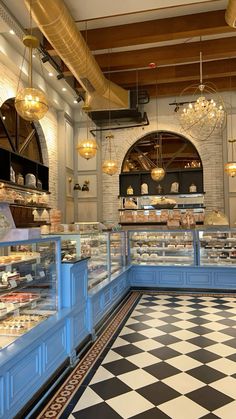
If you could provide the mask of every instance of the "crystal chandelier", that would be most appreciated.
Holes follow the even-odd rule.
[[[37,121],[43,118],[48,110],[48,105],[46,97],[43,91],[33,88],[33,76],[32,61],[33,49],[37,49],[39,46],[39,41],[36,37],[32,35],[32,26],[31,3],[30,6],[30,35],[26,35],[23,39],[23,43],[29,51],[29,60],[28,79],[29,87],[21,89],[19,92],[17,87],[17,92],[15,100],[15,107],[18,114],[24,119],[30,121]],[[25,54],[24,55],[22,63],[22,68],[24,62]],[[21,76],[22,69],[21,67],[20,75]],[[20,77],[18,83],[19,85]]]
[[[184,108],[182,112],[178,114],[181,128],[193,138],[200,140],[204,140],[210,137],[214,133],[220,132],[224,126],[226,115],[224,103],[221,97],[217,93],[213,85],[209,83],[203,83],[202,74],[202,53],[200,53],[200,85],[192,85],[184,89],[181,94],[180,102],[182,101],[182,97],[189,95],[193,96],[187,107]]]
[[[103,173],[107,174],[111,176],[117,173],[118,169],[118,164],[116,160],[112,158],[112,146],[111,142],[113,138],[114,140],[114,136],[110,133],[110,134],[106,136],[107,143],[107,147],[105,151],[105,158],[108,151],[108,159],[105,159],[102,165],[102,169]],[[115,149],[115,145],[114,147],[114,151],[116,151]]]

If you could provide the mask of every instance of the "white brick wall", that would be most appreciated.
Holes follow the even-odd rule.
[[[57,185],[57,172],[58,164],[57,141],[57,112],[51,108],[44,118],[38,123],[36,125],[37,130],[39,134],[42,149],[44,164],[49,166],[49,172],[50,178],[49,185],[49,189],[51,193],[50,198],[50,205],[53,207],[57,207],[57,198],[58,194]],[[12,72],[2,63],[0,61],[0,105],[9,98],[13,98],[16,94],[18,81],[18,77]]]
[[[194,140],[182,132],[179,125],[173,115],[159,115],[158,122],[158,130],[164,130],[183,135],[191,141],[195,146],[202,160],[203,167],[205,199],[207,210],[217,208],[224,211],[223,167],[222,144],[222,136],[218,135],[212,136],[208,139],[204,141]],[[119,166],[119,170],[118,174],[111,177],[103,173],[103,221],[110,220],[114,222],[118,222],[118,211],[119,179],[119,175],[124,158],[130,147],[138,140],[148,133],[156,131],[157,127],[156,120],[150,121],[150,125],[143,128],[136,128],[113,131],[115,144],[116,144],[117,156]],[[103,158],[104,160],[105,138],[106,132],[104,132],[102,144],[103,144]]]

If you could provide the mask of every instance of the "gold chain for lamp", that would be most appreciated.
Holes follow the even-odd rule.
[[[233,136],[233,121],[232,102],[232,90],[231,75],[230,77],[230,100],[231,112],[230,119],[230,137],[228,141],[229,144],[231,144],[231,146],[232,160],[228,162],[224,165],[224,170],[227,175],[231,177],[235,177],[236,175],[236,162],[234,158],[234,144],[236,141],[235,137],[234,139]]]
[[[86,90],[85,95],[85,101],[82,109],[85,113],[86,117],[86,139],[81,140],[78,144],[77,147],[78,153],[79,151],[80,156],[88,160],[92,158],[96,155],[98,147],[96,140],[93,138],[89,138],[89,119],[88,112],[90,109],[88,102],[88,94]],[[88,65],[88,48],[87,46],[85,60],[85,65],[86,77],[87,79]],[[86,28],[85,26],[86,32],[85,38],[86,42],[86,46],[87,44],[87,20],[86,23]]]
[[[30,5],[30,34],[23,37],[23,43],[29,51],[29,58],[28,79],[29,87],[19,90],[20,78],[22,74],[22,70],[24,62],[25,56],[25,52],[24,54],[18,82],[16,98],[15,99],[15,107],[18,114],[24,119],[30,121],[37,121],[41,119],[45,115],[48,110],[48,105],[46,97],[43,91],[39,89],[33,88],[33,62],[32,64],[33,49],[38,48],[39,46],[39,41],[36,37],[32,35],[32,0],[31,0]]]
[[[117,160],[115,143],[113,143],[114,145],[114,153],[116,158],[114,160],[112,157],[112,140],[114,139],[114,135],[110,132],[109,133],[106,137],[106,141],[104,157],[104,161],[102,165],[102,172],[111,176],[117,173],[118,169],[118,165]],[[108,126],[110,130],[111,124],[111,120],[110,89],[110,85],[111,81],[110,80],[110,54],[111,50],[109,50],[109,77],[108,82],[109,82],[108,103]],[[106,159],[106,152],[108,155],[108,159]]]
[[[156,136],[157,134],[157,143],[155,147],[157,152],[156,155],[156,167],[151,170],[151,178],[155,181],[159,182],[160,181],[164,178],[165,174],[165,171],[163,167],[162,168],[161,151],[161,147],[159,143],[158,145],[158,111],[157,92],[157,68],[155,69],[156,73],[156,103],[155,101],[156,109],[156,117],[157,131]],[[159,161],[160,159],[160,163]]]

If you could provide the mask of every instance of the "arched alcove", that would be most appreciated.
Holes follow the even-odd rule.
[[[1,120],[0,127],[0,148],[15,152],[29,159],[43,164],[44,162],[43,155],[40,142],[40,138],[42,135],[42,131],[39,138],[38,127],[39,123],[35,124],[34,122],[27,121],[20,117],[17,113],[14,104],[14,98],[10,98],[5,101],[1,106],[0,111],[0,116]]]
[[[188,193],[191,184],[196,185],[198,192],[203,192],[203,175],[202,162],[199,154],[194,144],[182,135],[163,130],[149,133],[140,138],[128,149],[121,165],[120,186],[120,195],[126,195],[127,188],[131,185],[136,195],[140,194],[141,184],[145,182],[149,185],[149,193],[153,194],[157,193],[157,184],[159,183],[164,194],[171,193],[171,184],[178,181],[180,193]],[[153,181],[150,175],[151,170],[157,165],[157,146],[159,151],[158,164],[163,166],[166,172],[165,178],[158,183]]]

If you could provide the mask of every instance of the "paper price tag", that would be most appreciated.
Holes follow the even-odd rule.
[[[8,281],[10,285],[11,289],[12,288],[18,287],[17,286],[16,280],[13,279]]]
[[[35,300],[33,303],[32,301],[31,308],[36,308],[37,304]]]
[[[43,271],[39,271],[39,276],[40,278],[44,278],[45,276],[45,272]]]
[[[25,274],[26,281],[29,282],[33,281],[33,278],[31,274],[27,274],[26,276]]]
[[[13,313],[14,316],[19,316],[20,313],[19,310],[15,310]]]

